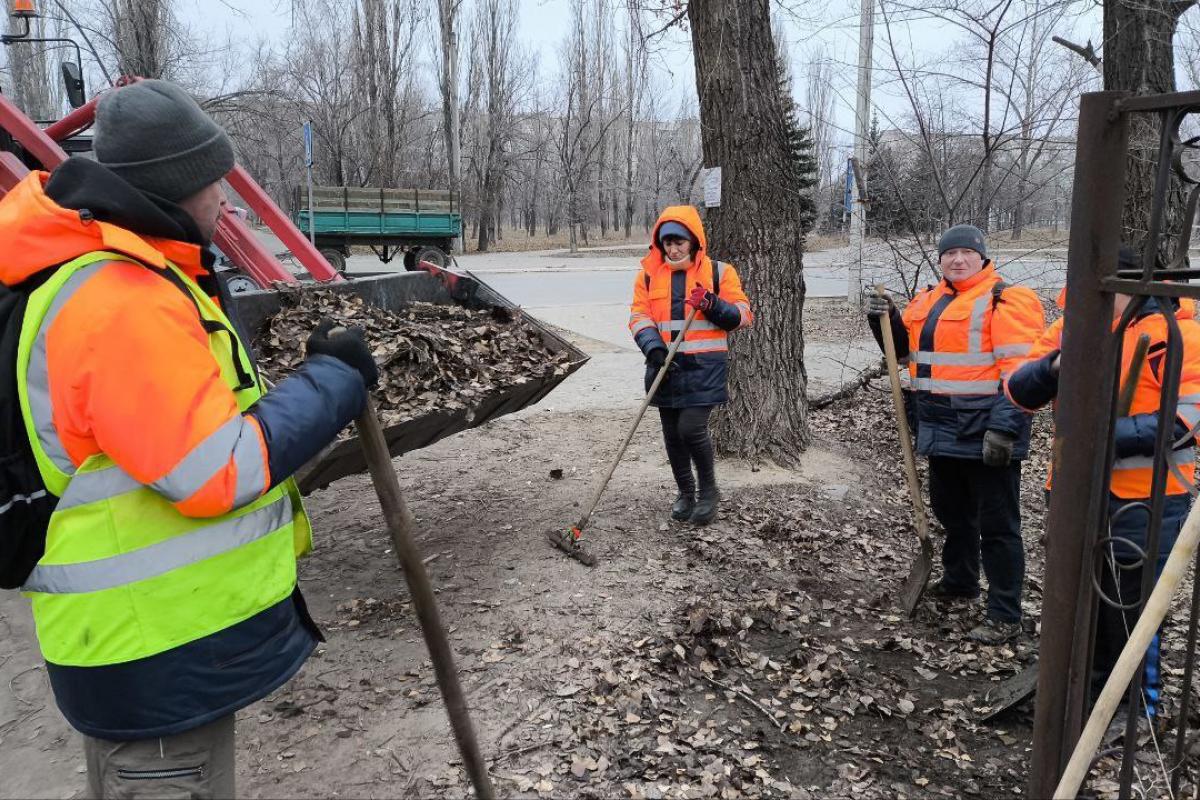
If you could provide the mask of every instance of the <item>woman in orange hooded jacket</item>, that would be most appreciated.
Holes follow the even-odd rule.
[[[708,420],[713,408],[728,399],[726,384],[728,332],[752,323],[751,309],[735,269],[729,264],[712,260],[707,253],[707,239],[697,211],[691,206],[666,207],[655,226],[648,254],[641,261],[642,268],[635,279],[629,328],[646,359],[645,385],[647,392],[665,361],[668,345],[684,334],[676,354],[651,403],[659,409],[667,453],[679,492],[671,511],[673,519],[704,525],[715,519],[719,498]],[[696,309],[696,316],[685,335],[683,330],[689,307]]]

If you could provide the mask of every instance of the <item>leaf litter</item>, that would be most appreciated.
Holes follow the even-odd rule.
[[[297,368],[304,359],[303,344],[322,319],[331,318],[340,326],[360,328],[380,369],[380,384],[372,391],[385,426],[432,412],[471,408],[502,391],[540,378],[565,375],[570,363],[568,352],[552,352],[518,309],[470,310],[459,306],[414,302],[395,312],[373,306],[353,293],[307,287],[280,291],[281,310],[267,321],[254,342],[264,374],[277,383]]]

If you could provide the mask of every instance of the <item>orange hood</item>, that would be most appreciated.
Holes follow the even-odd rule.
[[[702,263],[707,257],[707,237],[698,211],[692,205],[678,205],[665,208],[656,222],[651,235],[651,242],[648,254],[640,261],[647,270],[665,265],[665,255],[658,241],[658,232],[662,225],[668,222],[676,222],[685,226],[697,241],[697,250],[694,256],[694,263]]]
[[[193,275],[200,267],[200,247],[186,242],[140,236],[122,227],[93,219],[83,219],[81,212],[60,206],[45,193],[45,186],[50,177],[49,172],[35,171],[27,176],[0,200],[0,283],[12,286],[20,283],[40,270],[66,262],[86,253],[101,250],[114,251],[155,267],[164,268],[167,257]]]

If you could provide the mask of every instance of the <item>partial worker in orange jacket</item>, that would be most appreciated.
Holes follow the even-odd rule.
[[[15,360],[25,432],[47,492],[58,498],[45,533],[45,552],[24,582],[53,694],[65,719],[83,735],[89,797],[234,797],[235,712],[274,691],[294,675],[322,639],[296,583],[296,558],[311,549],[311,527],[292,476],[362,410],[379,373],[365,342],[353,331],[333,332],[328,321],[309,340],[305,362],[270,390],[259,375],[209,247],[226,199],[220,181],[235,165],[229,136],[180,88],[165,81],[148,80],[107,91],[97,104],[93,158],[73,157],[49,173],[33,172],[0,200],[0,284],[28,296]]]
[[[705,232],[697,211],[691,205],[665,208],[654,228],[650,247],[635,281],[629,326],[636,342],[646,357],[645,386],[647,391],[665,360],[669,344],[680,336],[689,307],[697,310],[697,315],[678,350],[667,375],[651,402],[659,409],[668,456],[679,493],[671,509],[672,518],[704,526],[715,518],[720,496],[716,481],[713,449],[707,424],[713,407],[727,401],[726,372],[728,332],[750,325],[753,315],[734,266],[709,258]]]
[[[1020,461],[1027,455],[1030,433],[1030,415],[1014,406],[1003,394],[1001,383],[1028,353],[1045,326],[1039,298],[1029,288],[1007,285],[988,259],[984,234],[972,225],[956,225],[945,232],[937,245],[943,280],[916,295],[902,314],[888,298],[871,297],[867,317],[877,341],[882,342],[881,326],[885,316],[892,329],[899,359],[907,359],[914,401],[918,453],[928,456],[932,510],[947,533],[942,555],[943,578],[930,589],[934,597],[971,599],[979,595],[980,560],[988,580],[987,613],[984,622],[969,632],[971,638],[991,645],[1008,640],[1020,632],[1024,558],[1020,521]]]
[[[1114,434],[1115,457],[1110,482],[1109,528],[1099,583],[1105,595],[1126,609],[1099,602],[1092,676],[1092,697],[1098,696],[1140,614],[1141,556],[1148,544],[1149,507],[1167,338],[1165,311],[1175,316],[1183,341],[1183,359],[1179,394],[1171,438],[1173,468],[1166,476],[1166,498],[1156,557],[1156,572],[1162,569],[1192,504],[1191,494],[1179,478],[1194,483],[1196,449],[1193,427],[1200,423],[1200,325],[1194,320],[1194,301],[1149,298],[1123,333],[1121,376],[1127,375],[1137,339],[1145,333],[1150,339],[1147,361],[1139,374],[1129,415],[1116,419]],[[1052,402],[1057,396],[1063,319],[1058,319],[1040,337],[1025,363],[1006,380],[1006,392],[1015,404],[1032,411]],[[1157,714],[1161,691],[1158,635],[1148,648],[1143,679],[1143,698],[1146,714]],[[1119,257],[1121,268],[1139,268],[1140,259],[1135,249],[1122,246]],[[1114,327],[1128,306],[1131,296],[1117,294],[1114,305]]]

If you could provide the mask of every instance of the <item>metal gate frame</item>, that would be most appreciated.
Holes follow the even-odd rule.
[[[1186,255],[1200,191],[1200,177],[1188,175],[1183,155],[1198,148],[1197,140],[1180,140],[1180,125],[1190,114],[1200,114],[1200,91],[1145,96],[1111,91],[1085,94],[1081,97],[1067,270],[1067,312],[1064,329],[1053,457],[1054,485],[1047,522],[1047,545],[1039,657],[1039,676],[1028,792],[1031,797],[1050,797],[1079,738],[1085,719],[1098,602],[1112,602],[1096,593],[1094,582],[1107,527],[1113,432],[1124,330],[1148,298],[1200,298],[1200,286],[1168,282],[1200,277],[1200,269],[1187,268]],[[1160,137],[1153,205],[1140,270],[1118,273],[1117,262],[1124,199],[1130,114],[1152,113],[1159,117]],[[1168,328],[1152,485],[1146,559],[1150,567],[1157,554],[1174,424],[1183,357],[1181,335],[1173,313],[1163,312]],[[1176,717],[1175,747],[1170,760],[1172,791],[1177,793],[1184,759],[1196,644],[1200,580],[1196,581],[1190,611],[1182,698]],[[1188,187],[1186,223],[1178,233],[1164,231],[1164,213],[1172,174]],[[1121,774],[1121,797],[1129,797],[1137,748],[1136,714],[1130,714]],[[1168,235],[1177,235],[1179,258],[1165,268],[1157,262],[1158,244]],[[1133,296],[1115,331],[1112,326],[1115,293]],[[1148,598],[1155,579],[1155,569],[1143,569],[1141,598]],[[1141,669],[1129,687],[1129,701],[1136,701],[1141,688]]]

